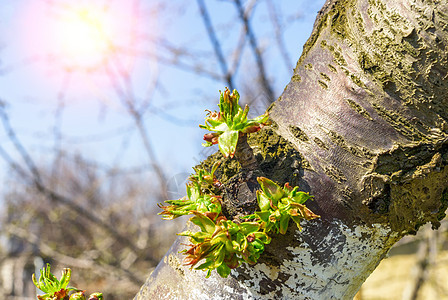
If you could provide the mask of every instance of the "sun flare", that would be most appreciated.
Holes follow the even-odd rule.
[[[107,30],[107,20],[104,15],[102,15],[97,12],[96,12],[85,9],[79,11],[73,16],[65,20],[62,20],[60,30],[60,40],[64,51],[67,55],[75,57],[79,56],[82,57],[91,56],[107,52],[110,42],[109,33]]]
[[[93,7],[86,7],[69,10],[58,19],[59,23],[56,29],[56,38],[59,43],[59,49],[61,54],[67,61],[71,61],[73,65],[80,67],[94,65],[100,63],[105,60],[110,53],[112,48],[112,26],[111,21],[106,12],[92,6]]]
[[[22,55],[31,59],[35,64],[34,70],[39,73],[39,80],[52,84],[68,76],[72,86],[75,81],[78,87],[91,86],[95,87],[112,84],[110,75],[114,72],[133,70],[140,57],[137,53],[142,49],[152,49],[157,25],[157,9],[152,10],[151,5],[142,2],[140,6],[133,1],[125,0],[64,0],[52,1],[30,0],[29,4],[24,9],[18,21],[20,28],[19,33]]]

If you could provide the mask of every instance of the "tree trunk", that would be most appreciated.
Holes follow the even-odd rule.
[[[399,0],[329,0],[319,13],[312,35],[306,44],[291,81],[282,95],[270,109],[276,139],[288,141],[300,158],[300,167],[295,169],[282,164],[280,159],[271,171],[266,167],[264,171],[268,177],[279,171],[276,167],[283,166],[283,175],[296,180],[302,190],[309,191],[316,199],[306,204],[322,218],[303,223],[304,230],[300,233],[292,225],[285,236],[275,236],[258,263],[253,266],[245,265],[232,271],[228,279],[222,279],[215,273],[207,280],[203,271],[194,271],[182,265],[183,255],[178,253],[186,241],[179,238],[147,281],[135,299],[352,299],[363,282],[385,256],[392,245],[404,235],[415,233],[421,225],[431,221],[436,228],[448,205],[448,7],[447,1]],[[266,142],[261,134],[251,145],[256,149],[263,148]],[[277,145],[270,148],[271,156],[278,156]]]

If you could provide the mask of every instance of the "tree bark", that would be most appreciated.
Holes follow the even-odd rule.
[[[303,223],[304,230],[300,232],[291,227],[285,236],[275,236],[258,263],[253,266],[245,265],[234,270],[226,280],[214,273],[208,280],[202,271],[194,271],[182,265],[182,254],[178,254],[186,241],[179,238],[134,299],[352,299],[359,287],[385,256],[392,245],[404,235],[415,233],[421,225],[431,222],[436,229],[448,206],[448,3],[443,1],[403,0],[328,0],[318,15],[312,35],[306,44],[291,81],[281,96],[270,109],[275,135],[288,141],[301,157],[300,168],[293,171],[299,187],[315,196],[315,200],[306,204],[322,218]],[[263,146],[265,141],[261,138],[252,144],[255,150]],[[268,177],[274,173],[267,168],[264,172]],[[285,168],[284,173],[293,173],[292,169]]]

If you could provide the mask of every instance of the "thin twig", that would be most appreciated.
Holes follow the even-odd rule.
[[[236,74],[241,62],[243,55],[245,47],[246,39],[247,35],[245,30],[243,26],[240,33],[240,37],[237,45],[233,54],[233,61],[230,73]],[[258,0],[251,0],[247,5],[245,10],[245,14],[246,18],[250,18],[251,15],[257,1]]]
[[[41,176],[33,160],[21,143],[11,126],[7,115],[2,108],[0,110],[0,117],[3,123],[4,127],[8,134],[9,139],[13,142],[14,146],[21,156],[31,173],[31,181],[36,190],[49,199],[55,202],[60,203],[68,207],[83,217],[104,230],[124,246],[127,247],[138,254],[141,250],[127,237],[118,232],[113,225],[101,218],[100,215],[90,210],[85,208],[78,204],[72,199],[59,194],[45,186],[41,178]],[[0,155],[11,167],[19,172],[23,179],[30,178],[30,175],[16,162],[12,159],[2,147],[0,147]],[[154,258],[150,258],[153,264],[158,264],[158,259]]]
[[[117,47],[121,54],[129,56],[138,57],[149,58],[157,61],[161,63],[178,69],[183,71],[190,72],[218,81],[222,81],[222,77],[219,73],[215,72],[211,69],[204,66],[200,64],[191,64],[184,62],[177,52],[173,53],[170,49],[165,47],[161,49],[156,53],[150,50],[144,50],[132,49],[128,47]],[[172,57],[167,57],[170,53]],[[182,50],[178,50],[179,52]]]
[[[166,177],[156,156],[147,130],[142,119],[142,113],[137,109],[135,96],[133,95],[132,86],[129,73],[125,70],[117,58],[115,62],[121,80],[124,81],[125,88],[124,89],[120,87],[120,83],[117,77],[110,67],[106,67],[106,71],[111,81],[117,95],[127,110],[129,115],[133,118],[138,131],[141,138],[152,167],[155,172],[159,182],[161,196],[167,200],[167,194]]]
[[[206,6],[204,0],[196,0],[199,7],[200,13],[208,34],[208,36],[212,44],[213,48],[226,82],[230,90],[233,90],[234,86],[233,81],[233,75],[229,71],[226,60],[222,51],[221,45],[218,39],[212,23]]]
[[[54,140],[54,144],[53,148],[54,156],[52,170],[52,177],[57,179],[59,167],[62,156],[62,134],[61,130],[63,118],[62,117],[65,106],[66,91],[70,83],[71,73],[67,72],[64,77],[62,83],[61,89],[58,93],[57,98],[58,103],[54,115],[54,119],[55,119],[53,127]]]
[[[31,173],[33,177],[35,182],[42,185],[42,181],[40,173],[34,162],[29,154],[23,146],[11,126],[8,115],[6,113],[4,108],[0,106],[0,119],[2,120],[3,126],[7,134],[9,139],[13,144],[16,149],[24,161],[26,166]],[[14,164],[14,167],[19,165],[18,164]]]
[[[253,52],[258,69],[262,85],[266,93],[270,103],[274,102],[274,94],[270,85],[269,81],[267,77],[261,52],[258,46],[255,35],[251,27],[249,20],[245,14],[244,9],[242,5],[240,0],[234,0],[235,5],[237,9],[239,16],[244,25],[245,30],[248,37],[251,48]]]
[[[430,266],[429,256],[430,252],[430,247],[428,235],[427,233],[426,236],[419,244],[419,247],[417,255],[417,261],[413,269],[413,276],[412,280],[405,289],[403,295],[402,300],[414,300],[418,299],[419,292],[423,286],[426,281],[428,273],[428,269]]]
[[[267,0],[268,9],[272,24],[274,25],[275,33],[275,38],[282,57],[287,71],[290,73],[292,72],[292,61],[288,52],[286,48],[285,43],[283,37],[283,33],[284,31],[280,22],[279,18],[279,14],[277,11],[276,4],[271,0]]]
[[[132,272],[126,269],[117,267],[110,265],[105,265],[96,263],[95,260],[89,259],[76,258],[62,254],[49,246],[45,243],[37,236],[26,230],[10,224],[6,228],[7,233],[16,236],[29,243],[37,247],[41,253],[67,266],[73,266],[77,268],[88,269],[95,273],[102,276],[106,275],[116,274],[115,277],[122,279],[125,277],[136,286],[140,286],[144,281],[144,276],[138,276]]]

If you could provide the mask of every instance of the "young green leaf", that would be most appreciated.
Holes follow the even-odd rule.
[[[231,156],[229,157],[233,157],[235,153],[238,140],[238,138],[239,132],[234,130],[227,130],[220,135],[218,143],[221,153],[226,157]]]
[[[203,232],[211,233],[215,233],[216,226],[214,222],[209,218],[205,215],[199,212],[193,211],[194,216],[190,219],[191,222],[196,225],[200,227]]]
[[[226,264],[222,264],[218,266],[216,270],[221,277],[226,278],[228,277],[231,271],[231,268]]]
[[[258,177],[257,180],[258,181],[260,185],[262,190],[268,199],[269,198],[271,201],[271,205],[276,206],[278,202],[285,194],[284,190],[277,184],[271,180],[265,177]]]
[[[298,187],[291,188],[287,182],[283,188],[271,180],[264,177],[259,177],[257,179],[262,189],[257,191],[257,199],[260,209],[261,210],[254,213],[256,214],[249,216],[251,219],[258,218],[261,225],[265,232],[267,233],[272,230],[282,234],[286,233],[289,224],[289,220],[292,218],[300,230],[301,229],[300,220],[303,219],[309,220],[321,217],[314,213],[303,204],[304,202],[313,197],[306,193],[298,190]]]

